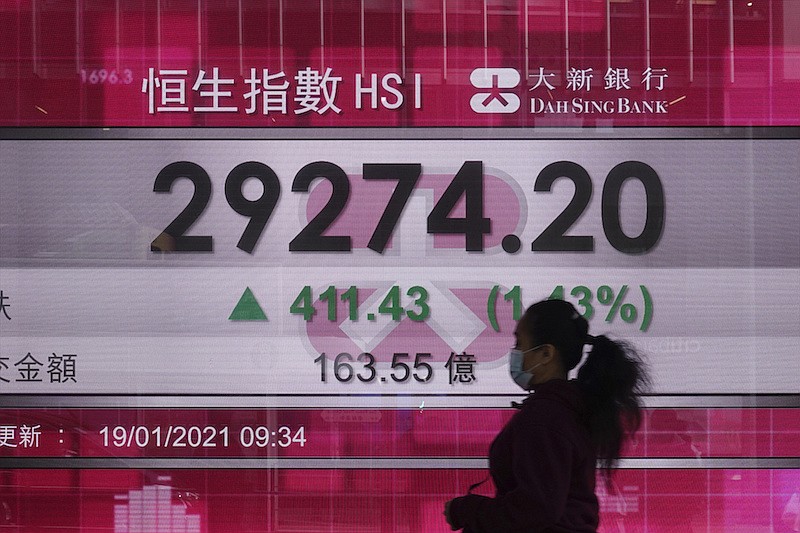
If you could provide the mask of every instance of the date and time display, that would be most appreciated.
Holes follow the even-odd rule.
[[[104,448],[170,448],[174,449],[187,448],[228,448],[232,446],[239,448],[277,448],[302,447],[306,446],[305,426],[281,426],[271,428],[263,425],[234,428],[227,426],[188,426],[180,425],[156,426],[136,425],[129,426],[117,425],[115,426],[103,426],[98,432]]]

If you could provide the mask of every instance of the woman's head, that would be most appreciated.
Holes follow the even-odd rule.
[[[587,423],[602,466],[608,473],[619,457],[623,440],[639,428],[641,420],[641,402],[639,397],[649,382],[643,362],[634,349],[626,343],[610,339],[603,335],[595,337],[588,335],[588,323],[569,302],[561,300],[544,300],[530,306],[518,323],[515,332],[518,349],[524,353],[524,369],[536,368],[532,385],[556,378],[566,378],[567,373],[582,361],[585,344],[591,344],[592,348],[578,372],[578,385],[583,394],[587,411]]]
[[[578,365],[583,355],[583,348],[587,341],[588,323],[576,310],[571,303],[561,300],[543,300],[529,307],[518,323],[515,333],[519,349],[523,350],[540,347],[531,351],[530,362],[534,364],[543,363],[550,366],[554,377],[565,377],[567,372]]]

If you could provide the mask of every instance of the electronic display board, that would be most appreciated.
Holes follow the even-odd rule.
[[[0,121],[0,531],[235,532],[365,531],[448,532],[442,505],[486,477],[488,447],[524,395],[508,375],[514,324],[527,305],[547,297],[569,300],[589,320],[591,332],[627,339],[644,353],[652,378],[642,430],[626,447],[611,487],[598,483],[602,531],[796,531],[800,524],[800,128],[800,54],[794,1],[642,0],[315,2],[95,1],[24,1],[0,8],[0,75],[6,83]]]

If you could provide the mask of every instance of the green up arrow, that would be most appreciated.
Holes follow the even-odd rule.
[[[251,289],[247,287],[228,319],[232,321],[267,321],[268,319],[265,313],[257,301]]]

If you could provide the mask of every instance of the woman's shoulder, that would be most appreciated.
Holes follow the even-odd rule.
[[[548,433],[557,434],[579,448],[584,449],[587,436],[584,420],[585,412],[580,390],[575,383],[564,380],[552,380],[539,386],[531,396],[525,400],[519,413],[518,428],[525,427],[529,428],[540,427]]]
[[[575,415],[582,415],[584,411],[584,404],[581,392],[574,380],[553,379],[536,386],[533,393],[526,398],[522,404],[521,414],[526,417],[533,417],[543,422],[550,418],[559,418],[571,413]]]

